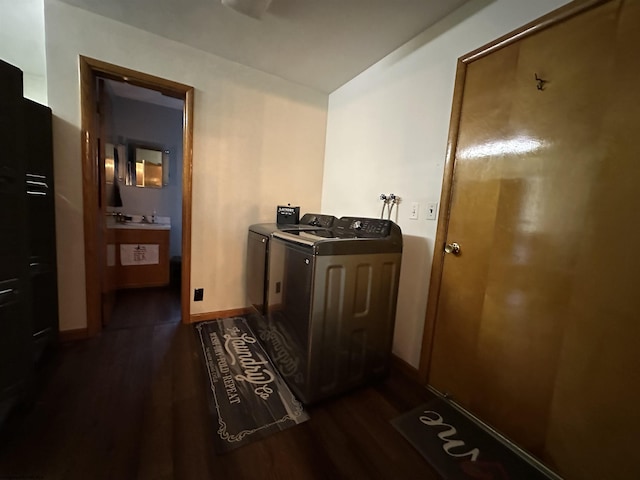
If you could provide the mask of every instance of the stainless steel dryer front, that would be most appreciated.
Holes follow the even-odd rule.
[[[274,232],[281,231],[293,232],[303,230],[329,229],[337,219],[333,216],[308,213],[304,215],[299,224],[287,224],[265,223],[250,225],[248,233],[246,283],[247,295],[249,303],[259,314],[263,315],[267,314],[267,306],[269,259],[269,245],[271,236]]]

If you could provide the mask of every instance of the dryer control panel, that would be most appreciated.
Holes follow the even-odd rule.
[[[335,216],[318,214],[306,213],[302,218],[299,224],[322,228],[331,228],[336,220]]]

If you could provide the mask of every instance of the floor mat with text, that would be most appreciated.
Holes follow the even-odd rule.
[[[229,451],[270,434],[299,424],[309,419],[301,404],[294,396],[272,363],[243,316],[196,323],[195,327],[201,346],[201,355],[208,378],[212,413],[217,427],[215,445],[219,453]]]

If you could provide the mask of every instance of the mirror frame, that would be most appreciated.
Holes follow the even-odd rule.
[[[143,142],[132,141],[127,144],[128,148],[127,173],[125,185],[129,186],[149,188],[162,188],[168,185],[169,181],[169,150],[161,145]],[[137,184],[136,180],[132,181],[129,175],[129,168],[133,168],[135,175],[134,179],[137,179],[138,175],[137,171],[138,163],[138,150],[146,150],[160,153],[161,157],[161,172],[159,184]]]

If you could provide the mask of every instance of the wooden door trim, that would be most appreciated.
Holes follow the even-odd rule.
[[[453,185],[455,162],[455,154],[457,147],[467,66],[471,63],[521,39],[557,24],[581,13],[613,0],[576,0],[557,9],[463,56],[458,59],[455,81],[443,177],[443,182],[440,203],[441,207],[434,244],[434,248],[423,334],[422,344],[418,374],[421,383],[427,384],[433,346],[434,333],[438,311],[438,301],[440,293],[444,261],[444,247],[446,243],[453,190]]]
[[[81,108],[81,149],[83,196],[83,213],[86,293],[87,317],[87,335],[92,336],[99,332],[101,328],[101,296],[100,269],[95,260],[98,246],[97,223],[95,213],[98,208],[98,170],[94,160],[97,146],[94,133],[96,129],[94,113],[96,102],[96,95],[94,81],[94,74],[89,63],[80,58],[80,86]]]
[[[96,260],[100,258],[96,250],[99,246],[97,237],[98,219],[94,216],[98,207],[97,200],[99,193],[98,183],[99,175],[94,157],[97,146],[97,139],[94,113],[96,96],[95,87],[95,77],[102,77],[120,81],[126,81],[130,84],[159,91],[163,94],[184,100],[183,120],[182,242],[181,289],[181,317],[183,322],[188,322],[190,314],[191,233],[192,211],[193,114],[194,106],[194,88],[190,86],[80,55],[79,59],[80,73],[81,122],[81,150],[83,193],[83,211],[87,320],[87,332],[90,337],[101,331],[101,270]]]
[[[585,11],[609,2],[612,0],[575,0],[509,33],[475,50],[468,53],[459,59],[465,64],[470,63],[492,53],[521,39],[571,18]]]

